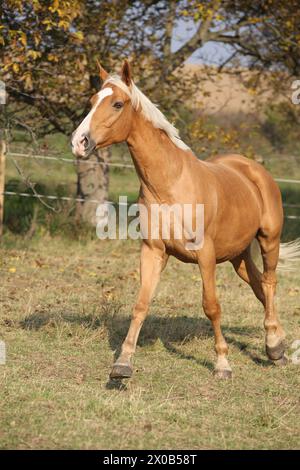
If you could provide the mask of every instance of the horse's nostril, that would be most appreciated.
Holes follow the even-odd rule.
[[[84,147],[86,150],[89,146],[89,139],[86,137],[84,137],[83,142]]]
[[[80,145],[81,143],[86,151],[89,147],[90,143],[89,139],[87,135],[83,134],[80,141]]]

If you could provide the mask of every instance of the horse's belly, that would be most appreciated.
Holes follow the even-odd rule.
[[[234,258],[244,251],[250,244],[253,240],[256,234],[257,229],[248,233],[248,236],[243,238],[242,240],[232,240],[232,243],[225,243],[221,245],[217,243],[215,244],[216,258],[217,263],[222,263],[222,262],[230,260]]]
[[[198,263],[198,259],[197,250],[193,250],[187,249],[186,244],[186,242],[182,240],[164,240],[164,242],[166,249],[167,254],[168,254],[175,257],[179,260],[186,263],[193,263],[197,264]]]
[[[261,216],[259,208],[254,206],[255,208],[250,211],[245,208],[238,209],[233,207],[229,209],[226,218],[222,217],[218,222],[215,233],[214,242],[217,262],[222,262],[233,258],[238,255],[246,249],[255,237],[259,229]]]
[[[217,263],[221,263],[232,259],[237,256],[247,248],[254,238],[259,227],[257,226],[252,226],[238,238],[234,238],[234,232],[224,237],[217,237],[214,241],[215,250]],[[186,241],[180,240],[163,240],[168,254],[175,257],[181,261],[187,263],[198,263],[198,255],[202,248],[196,249],[187,249]],[[205,237],[211,237],[208,233],[204,234],[204,245],[205,243]]]
[[[260,207],[254,195],[245,190],[244,195],[240,194],[240,199],[238,202],[233,199],[218,211],[214,214],[210,207],[204,203],[203,224],[193,223],[193,227],[198,229],[188,232],[191,236],[187,238],[174,236],[175,233],[173,223],[168,233],[168,238],[163,236],[162,226],[160,226],[160,234],[159,238],[164,242],[167,253],[186,263],[198,263],[199,252],[205,244],[205,238],[208,237],[213,240],[217,262],[220,263],[232,259],[246,249],[252,241],[260,227],[261,213]],[[180,234],[187,233],[183,226]]]

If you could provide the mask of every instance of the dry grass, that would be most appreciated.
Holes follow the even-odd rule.
[[[224,332],[230,345],[230,359],[235,378],[230,382],[219,382],[212,377],[214,358],[212,330],[200,307],[200,279],[197,267],[171,260],[163,276],[148,319],[142,331],[136,356],[134,377],[128,382],[111,384],[108,377],[114,354],[126,333],[130,313],[138,288],[138,270],[139,244],[131,241],[92,241],[86,244],[57,238],[43,238],[26,241],[6,234],[1,246],[1,334],[7,345],[7,364],[0,366],[0,421],[0,448],[44,448],[124,448],[188,448],[225,449],[248,448],[297,448],[299,444],[299,366],[291,364],[282,369],[274,367],[267,361],[264,351],[263,313],[252,293],[235,275],[229,265],[218,269],[218,290],[223,309]],[[289,344],[300,337],[299,274],[281,275],[278,290],[278,306]]]

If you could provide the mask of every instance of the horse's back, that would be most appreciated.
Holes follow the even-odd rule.
[[[260,164],[250,159],[238,154],[234,154],[232,155],[219,155],[210,159],[210,162],[223,165],[239,173],[245,177],[254,185],[258,188],[261,197],[262,205],[262,217],[261,226],[262,230],[271,228],[275,232],[281,231],[283,220],[283,213],[281,193],[277,184],[269,172]]]
[[[235,234],[236,247],[246,245],[257,233],[262,232],[273,233],[275,238],[281,231],[283,220],[282,204],[280,190],[272,177],[263,166],[254,161],[240,155],[233,155],[218,155],[205,161],[206,166],[209,171],[215,175],[219,194],[218,203],[219,205],[218,212],[222,215],[216,219],[216,226],[220,229],[222,226],[223,230],[218,232],[215,240],[221,252],[226,251],[225,246],[232,239],[231,235]]]

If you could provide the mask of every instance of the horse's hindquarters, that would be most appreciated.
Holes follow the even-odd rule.
[[[217,262],[222,262],[233,258],[245,250],[249,245],[256,235],[260,227],[263,209],[261,198],[258,188],[244,176],[225,168],[220,168],[220,175],[222,177],[217,179],[217,192],[218,198],[215,216],[205,228],[205,234],[210,235],[214,242]],[[209,205],[205,205],[204,211],[210,211]],[[209,220],[209,212],[205,215]]]

